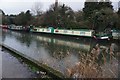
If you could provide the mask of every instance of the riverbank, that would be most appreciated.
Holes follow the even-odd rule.
[[[49,75],[54,78],[64,78],[64,76],[62,75],[63,74],[57,71],[52,68],[51,68],[48,66],[44,64],[40,63],[33,59],[27,56],[22,53],[21,53],[14,49],[6,45],[2,44],[2,48],[5,49],[6,49],[11,52],[17,56],[21,57],[23,60],[30,64],[35,66],[36,67],[40,69],[42,69],[42,71],[44,71]]]
[[[47,72],[43,72],[32,65],[31,65],[27,63],[22,59],[19,57],[15,55],[10,51],[7,50],[3,48],[0,48],[1,49],[0,52],[2,56],[1,65],[1,78],[3,79],[14,78],[12,79],[16,78],[14,79],[18,78],[22,79],[20,78],[27,78],[25,79],[30,78],[51,78],[46,74],[45,73]]]

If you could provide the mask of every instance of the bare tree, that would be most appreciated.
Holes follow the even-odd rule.
[[[33,13],[33,14],[38,16],[42,14],[43,11],[42,10],[43,4],[40,2],[35,2],[31,10]]]

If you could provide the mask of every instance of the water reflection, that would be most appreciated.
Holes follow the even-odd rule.
[[[21,33],[17,32],[19,33],[15,32],[12,32],[8,30],[4,30],[3,32],[3,36],[2,37],[4,38],[2,38],[4,42],[5,36],[6,34],[8,38],[9,37],[13,38],[11,37],[16,38],[16,41],[17,39],[20,43],[24,44],[25,42],[26,46],[30,47],[29,46],[31,43],[32,38],[31,37],[29,34],[23,32]],[[14,35],[14,36],[13,37],[13,35]]]
[[[82,39],[72,40],[72,37],[71,40],[66,38],[60,38],[43,35],[37,35],[29,33],[25,33],[10,31],[3,31],[3,36],[2,34],[4,44],[8,45],[13,48],[38,61],[41,63],[43,63],[61,72],[67,76],[70,77],[117,77],[117,55],[118,51],[119,53],[119,48],[117,44],[115,43],[110,42],[108,43],[104,42],[100,43],[91,39]]]

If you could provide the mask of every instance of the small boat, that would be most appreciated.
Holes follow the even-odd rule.
[[[112,33],[113,39],[118,40],[116,39],[120,40],[120,30],[114,29],[110,31],[112,31]]]
[[[100,33],[95,34],[94,37],[95,39],[100,40],[110,40],[112,38],[112,34],[110,33],[98,32]]]
[[[1,25],[2,29],[8,29],[8,26],[6,25]]]
[[[25,27],[24,25],[24,27],[22,26],[10,25],[9,25],[8,29],[16,31],[30,31],[30,27],[28,26]]]

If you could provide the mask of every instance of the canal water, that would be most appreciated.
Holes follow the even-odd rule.
[[[32,58],[33,59],[51,67],[56,70],[62,73],[67,77],[82,78],[117,78],[118,76],[118,61],[117,57],[120,51],[119,50],[120,48],[118,43],[111,41],[100,41],[94,40],[90,38],[79,38],[55,35],[36,34],[30,33],[20,32],[5,30],[3,30],[2,33],[2,43],[19,51]],[[1,34],[0,36],[1,38]]]

